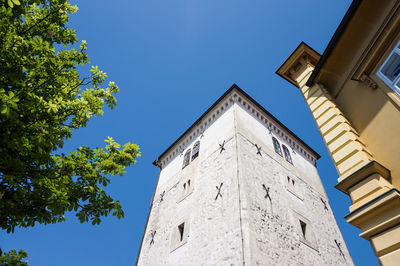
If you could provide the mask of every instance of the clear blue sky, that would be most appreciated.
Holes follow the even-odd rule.
[[[317,129],[299,91],[274,73],[302,40],[322,53],[350,4],[350,0],[323,1],[319,0],[294,1],[290,0],[143,0],[127,0],[109,1],[99,0],[94,1],[72,1],[78,4],[80,11],[71,18],[70,25],[76,29],[80,40],[87,40],[91,64],[100,66],[119,86],[122,91],[117,95],[118,107],[91,121],[86,128],[76,131],[71,141],[66,144],[65,149],[70,150],[83,145],[94,147],[104,145],[103,140],[112,135],[120,144],[130,141],[141,145],[142,157],[123,177],[115,176],[107,190],[117,199],[121,201],[125,211],[126,219],[118,220],[113,216],[105,218],[99,226],[80,224],[73,214],[68,214],[66,223],[18,229],[13,235],[0,232],[0,247],[4,250],[23,248],[28,251],[30,266],[65,265],[134,265],[136,258],[158,174],[158,169],[150,163],[174,141],[226,90],[235,82],[322,156],[317,165],[337,221],[356,265],[378,265],[369,242],[358,237],[359,230],[345,222],[343,218],[348,212],[349,200],[346,195],[333,188],[337,181],[337,174]]]

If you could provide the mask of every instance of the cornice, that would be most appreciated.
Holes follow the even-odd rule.
[[[320,156],[310,148],[274,117],[246,94],[238,87],[234,85],[215,103],[176,141],[162,154],[152,163],[160,168],[162,168],[177,156],[183,156],[184,152],[193,142],[206,133],[207,128],[227,110],[234,104],[238,104],[245,109],[255,118],[272,132],[273,132],[288,143],[291,148],[296,151],[313,164],[315,165],[316,161]]]

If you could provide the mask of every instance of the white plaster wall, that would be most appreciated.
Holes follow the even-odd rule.
[[[269,130],[266,125],[261,123],[248,109],[237,103],[237,113],[236,115],[238,123],[237,128],[238,133],[244,136],[259,146],[261,146],[263,151],[267,153],[271,157],[282,165],[284,169],[301,178],[311,185],[321,193],[325,194],[324,189],[315,166],[301,154],[298,152],[294,153],[290,147],[290,144],[280,135],[273,130]],[[286,161],[285,158],[275,153],[272,138],[273,136],[277,138],[281,145],[283,144],[288,147],[291,154],[293,165]]]
[[[164,166],[160,174],[159,186],[163,186],[167,183],[170,183],[170,178],[174,176],[182,171],[183,157],[185,153],[189,148],[193,149],[193,145],[197,140],[201,140],[200,152],[203,156],[204,153],[203,160],[207,157],[213,152],[215,148],[218,148],[220,143],[223,143],[224,140],[234,135],[234,128],[233,124],[234,116],[232,105],[231,105],[221,113],[214,118],[215,120],[208,123],[205,129],[202,137],[200,135],[188,142],[185,146],[182,154],[178,153]]]
[[[143,242],[138,265],[209,265],[218,262],[218,265],[242,265],[242,241],[239,212],[238,187],[237,180],[236,147],[234,139],[234,125],[233,108],[230,107],[220,114],[217,120],[208,126],[201,138],[193,139],[183,153],[199,139],[201,140],[199,157],[182,170],[183,156],[178,155],[165,166],[161,171],[157,188]],[[174,228],[182,221],[189,223],[189,235],[187,243],[174,250],[171,250],[171,239]],[[193,185],[193,192],[181,201],[182,183],[190,177]],[[217,193],[217,187],[223,182],[221,192],[222,196],[215,200]],[[150,245],[151,239],[151,233],[155,230],[154,244]],[[224,151],[220,152],[220,145],[225,140]],[[162,201],[160,203],[160,193],[166,191]]]
[[[203,138],[199,135],[188,142],[183,153],[197,141],[201,140],[199,157],[182,170],[183,156],[177,154],[164,165],[161,171],[137,265],[331,265],[352,265],[352,261],[330,209],[325,210],[321,198],[329,204],[315,167],[310,161],[298,154],[292,154],[293,166],[274,152],[271,134],[267,128],[238,104],[231,104],[210,123],[206,126]],[[298,221],[293,211],[297,212],[308,219],[315,235],[311,247],[301,241],[298,231]],[[189,228],[188,242],[173,250],[172,240],[173,231],[182,220]],[[182,185],[189,177],[192,181],[193,191],[181,201]],[[287,175],[296,180],[296,189],[290,188],[287,183]],[[265,194],[262,184],[270,188],[271,201],[264,198]],[[222,183],[222,197],[216,199],[217,187]],[[336,239],[341,245],[345,258],[340,254],[334,240]],[[254,143],[262,147],[262,156],[258,155]],[[225,139],[225,150],[221,152],[220,145]],[[150,244],[154,230],[155,232],[154,243]],[[277,136],[282,144],[286,141]],[[160,194],[165,192],[162,202]]]
[[[292,174],[277,161],[265,153],[261,156],[256,154],[255,144],[242,135],[238,135],[239,155],[239,167],[240,191],[242,207],[245,262],[249,265],[353,265],[352,261],[330,208],[325,210],[321,198],[327,202],[325,195],[320,193],[306,182],[296,179],[297,188],[302,199],[292,194],[286,187],[287,176]],[[312,230],[314,236],[311,241],[312,247],[302,242],[299,227],[299,222],[293,212],[298,212],[312,223],[307,225],[307,230]],[[335,243],[335,239],[339,242],[346,258],[341,255]],[[270,189],[269,195],[271,199],[265,197],[266,193],[262,185]]]

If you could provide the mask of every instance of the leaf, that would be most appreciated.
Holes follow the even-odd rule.
[[[119,91],[118,86],[108,79],[108,75],[96,66],[85,72],[78,71],[77,66],[89,64],[89,58],[85,51],[88,44],[83,40],[80,48],[76,49],[77,37],[74,29],[66,27],[69,14],[78,10],[65,0],[39,1],[2,0],[7,7],[0,8],[1,38],[8,45],[15,46],[10,49],[2,49],[1,62],[2,69],[0,95],[0,164],[2,168],[2,191],[13,191],[12,196],[1,198],[1,209],[6,211],[0,211],[0,228],[12,233],[16,227],[29,227],[38,224],[49,224],[65,221],[65,212],[73,211],[80,222],[90,221],[95,224],[100,224],[100,217],[113,213],[119,218],[124,217],[120,203],[108,204],[115,201],[104,189],[110,182],[110,176],[124,173],[126,168],[135,163],[135,158],[140,157],[139,146],[121,145],[109,136],[103,147],[92,149],[85,146],[67,154],[63,154],[64,143],[72,137],[74,129],[85,127],[90,119],[104,113],[104,109],[113,108],[118,104],[114,95]],[[91,82],[92,88],[85,88],[84,82]],[[52,18],[39,23],[50,13]],[[65,49],[58,49],[59,45],[63,45]],[[12,9],[18,5],[22,7]]]

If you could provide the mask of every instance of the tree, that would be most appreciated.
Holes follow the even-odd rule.
[[[113,81],[103,88],[108,75],[94,66],[86,77],[81,77],[78,71],[78,66],[87,64],[89,60],[86,50],[87,45],[84,40],[78,47],[75,30],[67,27],[68,15],[76,12],[78,8],[65,0],[0,0],[0,227],[12,233],[16,226],[28,227],[38,223],[45,224],[65,221],[65,212],[74,210],[80,222],[90,221],[94,224],[99,224],[101,217],[110,213],[120,219],[124,215],[120,202],[107,194],[103,188],[109,184],[111,176],[124,174],[126,167],[130,166],[140,154],[137,144],[126,143],[122,147],[110,137],[106,140],[106,147],[93,149],[83,146],[67,154],[61,152],[65,141],[71,138],[73,130],[85,127],[89,119],[102,114],[105,105],[111,109],[117,105],[114,94],[120,91]]]
[[[27,257],[27,252],[23,250],[19,250],[17,253],[15,250],[12,250],[6,253],[2,253],[1,249],[0,252],[0,266],[12,265],[13,266],[27,266],[28,264],[27,262],[21,261]]]

